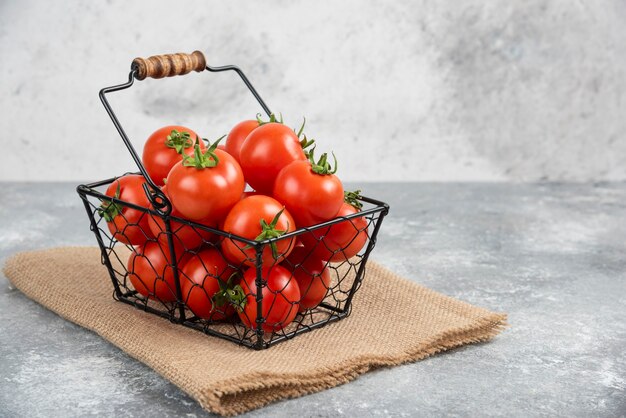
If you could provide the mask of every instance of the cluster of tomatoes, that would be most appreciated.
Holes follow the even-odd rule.
[[[145,142],[142,161],[150,178],[171,203],[172,209],[168,227],[164,218],[141,209],[152,207],[143,176],[131,174],[116,179],[105,193],[125,203],[109,200],[104,201],[98,211],[105,220],[114,239],[135,247],[127,263],[128,278],[136,291],[145,297],[163,302],[177,301],[174,264],[178,271],[183,302],[197,317],[213,321],[224,320],[236,314],[248,328],[257,328],[257,267],[261,263],[263,329],[268,332],[280,330],[292,322],[298,313],[318,306],[326,296],[331,285],[328,263],[344,261],[356,255],[368,241],[366,217],[355,216],[323,228],[307,230],[300,234],[290,234],[298,229],[359,213],[361,206],[356,192],[346,192],[336,174],[337,162],[329,163],[327,153],[315,160],[311,142],[303,133],[304,124],[297,133],[272,116],[269,121],[247,120],[235,125],[222,145],[206,143],[194,131],[182,126],[167,126],[154,132]],[[272,238],[272,242],[263,247],[250,244]],[[224,232],[217,235],[203,226]],[[174,247],[175,261],[170,250],[170,241]],[[246,183],[254,191],[246,191]]]

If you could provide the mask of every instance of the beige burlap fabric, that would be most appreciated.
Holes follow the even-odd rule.
[[[59,248],[18,254],[7,261],[3,272],[13,284],[29,297],[65,318],[94,331],[135,358],[148,365],[198,401],[204,408],[221,415],[235,415],[280,399],[296,397],[345,383],[375,367],[388,366],[421,359],[437,352],[469,343],[489,340],[506,326],[506,316],[450,298],[408,281],[372,262],[368,264],[367,276],[360,290],[355,297],[352,315],[346,319],[262,351],[256,351],[191,330],[113,300],[111,283],[106,270],[100,263],[99,249],[94,248]]]

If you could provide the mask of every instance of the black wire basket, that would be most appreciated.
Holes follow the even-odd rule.
[[[197,51],[191,54],[173,54],[134,60],[127,83],[101,89],[100,98],[119,133],[139,169],[138,175],[145,177],[144,189],[150,205],[143,207],[105,194],[105,189],[122,176],[78,186],[77,191],[83,202],[100,249],[103,263],[108,270],[113,284],[115,299],[183,325],[255,349],[263,349],[290,338],[346,317],[350,314],[353,298],[365,275],[367,260],[375,245],[378,231],[389,208],[384,202],[358,195],[359,211],[312,226],[298,229],[275,238],[254,241],[202,224],[173,216],[171,201],[150,179],[138,155],[106,99],[106,93],[127,89],[137,80],[187,74],[191,71],[236,71],[266,113],[272,113],[241,70],[235,66],[207,67],[203,54]],[[122,231],[110,227],[111,221],[102,216],[102,206],[117,204],[119,215],[124,219]],[[291,249],[291,256],[279,259],[266,257],[278,246]],[[348,239],[343,240],[341,246],[329,241],[329,232],[340,228]],[[146,243],[141,246],[129,245],[124,235],[145,234]],[[217,300],[216,291],[222,298],[239,292],[242,306]],[[222,249],[227,246],[241,252],[240,263],[226,256]],[[295,285],[299,290],[288,295]]]

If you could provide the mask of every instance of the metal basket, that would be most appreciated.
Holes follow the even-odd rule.
[[[365,275],[367,260],[376,243],[376,237],[384,217],[388,212],[388,205],[375,199],[360,197],[363,208],[359,212],[262,241],[254,241],[171,215],[172,206],[167,197],[150,179],[139,157],[105,97],[107,93],[129,88],[137,80],[187,74],[191,71],[207,70],[211,72],[236,71],[267,115],[271,112],[242,71],[234,66],[212,67],[206,65],[203,54],[197,51],[192,54],[172,54],[134,60],[127,83],[101,89],[100,98],[126,146],[146,181],[144,188],[152,207],[146,208],[106,195],[104,191],[116,178],[78,186],[77,191],[83,202],[102,254],[102,262],[108,269],[114,288],[114,298],[143,310],[166,318],[173,322],[255,349],[263,349],[290,338],[346,317],[350,314],[353,298]],[[270,329],[264,324],[274,308],[274,299],[268,304],[271,296],[280,297],[279,293],[269,288],[262,269],[273,267],[263,260],[263,252],[270,246],[288,242],[292,246],[304,239],[308,241],[311,254],[323,245],[337,262],[325,261],[324,268],[329,274],[329,279],[324,283],[326,294],[320,305],[300,310],[300,303],[293,303],[288,313],[296,318],[284,328]],[[235,265],[223,256],[224,263],[231,271],[240,272],[244,269],[255,269],[254,285],[247,288],[244,293],[256,303],[256,316],[239,318],[229,306],[212,306],[211,315],[196,315],[190,305],[192,293],[205,290],[184,273],[183,264],[203,251],[217,250],[218,254],[226,239],[247,251],[247,264]],[[155,242],[167,263],[157,266],[150,264],[156,275],[154,283],[133,283],[145,287],[140,294],[132,282],[136,259],[143,257],[138,248],[121,242],[111,232],[98,210],[104,201],[140,212],[140,217],[127,224],[127,228],[144,229],[146,220],[159,223],[161,230],[158,237],[148,239]],[[361,239],[367,240],[357,254],[347,259],[333,256],[349,250],[352,240],[343,248],[330,247],[325,240],[327,231],[340,225],[354,229],[354,240]],[[287,260],[274,260],[273,265],[280,265],[292,273],[289,280],[295,280],[295,272],[303,269],[308,254],[301,262],[294,263]],[[197,246],[188,249],[177,237],[182,228],[186,233],[197,234]],[[206,280],[212,279],[212,273],[207,270]]]

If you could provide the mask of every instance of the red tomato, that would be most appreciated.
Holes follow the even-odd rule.
[[[212,241],[216,238],[212,233],[199,228],[195,228],[187,224],[170,219],[170,228],[175,241],[175,244],[187,250],[193,249],[199,247],[203,242]],[[159,216],[150,214],[148,224],[152,233],[159,241],[163,245],[168,246],[167,231],[164,220]],[[173,206],[171,216],[176,217],[183,218],[182,214]],[[198,223],[215,228],[218,225],[212,225],[208,222],[199,221]],[[167,194],[167,185],[160,188],[166,195],[169,198]]]
[[[244,191],[241,197],[241,199],[243,199],[247,197],[258,195],[262,195],[261,193],[254,191]]]
[[[306,159],[297,135],[288,127],[279,123],[272,122],[260,126],[252,131],[245,140],[240,151],[240,163],[247,182],[253,189],[264,194],[271,194],[276,177],[281,170],[292,162]]]
[[[311,163],[305,160],[293,162],[282,170],[276,179],[273,196],[287,208],[294,218],[299,227],[310,226],[332,219],[336,216],[344,200],[344,191],[340,180],[333,174],[318,174],[313,171]]]
[[[182,160],[181,154],[183,150],[185,154],[189,155],[193,154],[193,145],[197,136],[195,132],[183,126],[173,126],[175,125],[161,128],[153,133],[147,140],[144,145],[142,159],[143,164],[150,177],[155,184],[159,186],[164,184],[164,180],[173,166]],[[199,145],[201,149],[205,149],[204,141],[200,140]]]
[[[225,286],[236,270],[229,266],[227,262],[216,248],[206,248],[191,257],[182,267],[180,277],[183,300],[189,309],[200,318],[211,320],[222,320],[234,314],[235,310],[225,299],[221,300],[216,296],[220,291],[220,280]]]
[[[97,212],[107,221],[107,225],[114,239],[126,244],[135,245],[142,245],[147,239],[154,238],[148,224],[150,216],[149,213],[120,204],[108,201],[104,201]],[[147,208],[152,207],[144,191],[142,186],[145,182],[144,177],[139,175],[126,175],[115,180],[107,189],[105,193],[108,196],[117,198],[123,201]]]
[[[142,295],[151,299],[156,299],[162,302],[171,302],[176,300],[176,291],[174,273],[170,261],[172,258],[168,248],[161,245],[156,241],[148,241],[136,249],[129,258],[127,265],[128,273],[128,277],[134,288]],[[177,258],[181,260],[179,266],[184,264],[186,257],[181,255],[183,251],[177,251]]]
[[[329,271],[326,267],[326,262],[321,259],[312,253],[311,249],[301,246],[293,249],[283,266],[291,270],[298,284],[301,296],[299,311],[301,312],[319,305],[325,297],[330,286],[330,275]]]
[[[259,126],[259,122],[256,120],[245,120],[234,126],[229,133],[226,139],[225,146],[225,150],[230,154],[240,163],[240,151],[244,141],[251,132]]]
[[[252,240],[262,240],[282,235],[296,230],[296,225],[290,213],[277,201],[270,197],[262,195],[254,195],[240,200],[231,210],[225,219],[222,230]],[[227,258],[236,264],[244,263],[248,265],[255,265],[256,259],[256,248],[248,248],[244,242],[227,238],[222,241],[222,251]],[[269,245],[263,249],[262,258],[263,264],[267,266],[278,262],[288,255],[294,245],[294,238],[276,241],[273,247]],[[280,216],[276,217],[280,212]]]
[[[298,312],[298,302],[300,298],[300,292],[296,281],[288,270],[278,265],[262,268],[262,278],[267,281],[267,285],[262,289],[262,315],[265,320],[262,326],[263,330],[267,332],[279,331],[292,322]],[[238,313],[241,320],[248,328],[256,329],[257,309],[256,295],[257,287],[255,282],[257,277],[256,268],[249,268],[244,274],[240,285],[245,295],[245,305],[242,311]]]
[[[368,223],[366,217],[357,217],[334,224],[331,226],[314,230],[299,236],[305,246],[310,249],[313,249],[315,255],[324,260],[338,262],[349,259],[354,256],[363,248],[367,241],[368,237]],[[347,216],[358,212],[358,210],[348,203],[344,203],[336,217]]]
[[[205,164],[216,164],[213,167],[196,168],[195,166],[186,166],[182,163],[174,165],[167,178],[168,192],[176,209],[186,218],[197,221],[209,222],[217,224],[226,216],[229,211],[240,199],[245,187],[243,174],[239,165],[233,157],[226,152],[215,148],[212,153],[220,160],[216,163],[214,158],[205,154]]]

